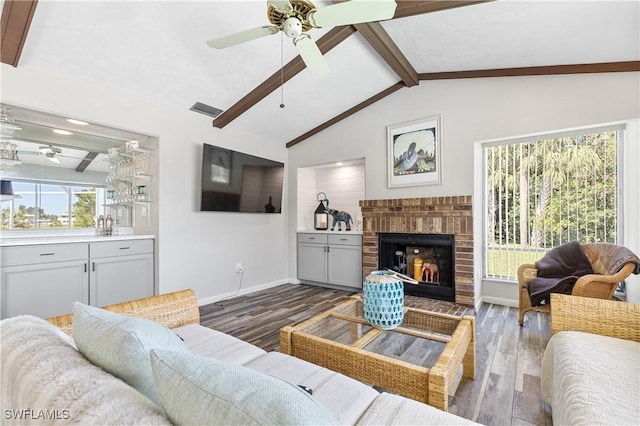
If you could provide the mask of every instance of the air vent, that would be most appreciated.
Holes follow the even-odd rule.
[[[198,102],[197,102],[189,109],[192,111],[196,112],[215,118],[223,112],[223,110],[214,107]]]

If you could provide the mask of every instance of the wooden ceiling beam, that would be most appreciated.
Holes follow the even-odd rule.
[[[27,35],[29,31],[32,19],[36,9],[38,0],[5,0],[2,12],[0,28],[1,26],[0,62],[17,67]]]
[[[640,71],[640,61],[625,61],[623,62],[617,62],[578,64],[527,67],[495,69],[460,71],[429,73],[421,73],[417,75],[421,81],[451,79],[480,78],[519,76],[555,75],[568,74],[596,73],[627,72]]]
[[[280,70],[273,74],[266,80],[235,104],[226,110],[213,121],[213,127],[222,128],[238,117],[272,92],[306,68],[306,67],[299,55],[291,61],[283,67],[282,75]],[[334,27],[316,42],[323,55],[336,46],[356,31],[352,26]]]
[[[415,86],[419,83],[417,71],[413,67],[380,23],[376,22],[369,23],[353,24],[358,31],[377,52],[382,58],[396,73],[400,77],[407,87]]]
[[[396,0],[397,5],[393,20],[394,19],[401,18],[450,9],[455,8],[491,2],[496,0]]]
[[[285,82],[291,79],[306,67],[299,56],[283,67],[283,73],[279,70],[243,98],[227,109],[213,121],[213,127],[222,128],[238,117],[267,96]],[[380,25],[380,29],[363,29],[374,41],[369,41],[380,54],[408,86],[417,84],[415,77],[415,71]],[[495,0],[397,0],[397,7],[393,19],[412,16],[427,13],[454,8],[489,2]],[[323,54],[330,50],[356,31],[353,26],[334,27],[317,42],[318,46]],[[334,0],[335,4],[343,0]]]
[[[75,170],[76,172],[81,173],[85,171],[85,170],[93,161],[98,155],[100,153],[92,151],[88,152],[84,159],[79,163]]]
[[[285,147],[289,148],[319,132],[348,117],[385,97],[406,86],[403,82],[398,82],[368,99],[333,118],[287,143]]]
[[[621,62],[546,66],[513,68],[446,72],[432,73],[422,73],[417,75],[420,81],[473,78],[484,78],[518,76],[558,75],[567,74],[596,73],[623,72],[633,72],[640,71],[640,61],[627,61]],[[334,124],[368,106],[404,86],[404,82],[400,82],[395,85],[341,114],[287,143],[285,147],[289,148],[316,134]]]

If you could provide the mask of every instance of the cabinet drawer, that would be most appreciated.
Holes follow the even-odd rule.
[[[325,244],[327,243],[327,234],[317,233],[299,233],[298,236],[298,242]]]
[[[143,240],[121,240],[105,242],[96,242],[90,244],[90,258],[98,258],[133,255],[140,254],[153,253],[153,240],[149,239],[145,239]]]
[[[330,234],[328,239],[329,245],[356,245],[360,246],[362,243],[362,235],[336,235]]]
[[[10,266],[60,262],[74,260],[86,260],[88,257],[88,243],[72,243],[70,244],[41,244],[24,246],[0,247],[0,251],[1,267]]]

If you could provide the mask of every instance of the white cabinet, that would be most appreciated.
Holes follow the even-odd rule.
[[[44,318],[65,314],[71,312],[73,301],[78,301],[96,306],[101,306],[137,298],[152,296],[154,287],[153,239],[123,240],[103,242],[56,244],[41,244],[0,247],[1,264],[0,271],[0,319],[23,314],[29,314]]]
[[[297,250],[298,264],[298,278],[302,280],[358,288],[362,288],[362,235],[344,234],[299,233]]]
[[[153,295],[154,278],[153,269],[153,240],[123,240],[117,241],[91,243],[89,248],[91,260],[90,287],[90,304],[96,306],[103,306]]]
[[[1,285],[1,319],[23,314],[28,314],[45,318],[71,312],[73,300],[89,303],[88,268],[88,244],[68,244],[38,245],[0,248],[2,265],[0,269]]]

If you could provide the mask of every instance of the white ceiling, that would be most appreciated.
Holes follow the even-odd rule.
[[[281,67],[281,42],[285,64],[298,54],[289,39],[278,34],[222,50],[210,49],[204,41],[231,33],[268,24],[265,1],[54,1],[40,0],[20,60],[19,67],[40,67],[97,82],[101,85],[185,110],[200,102],[222,109],[230,107]],[[383,26],[418,73],[640,60],[640,10],[638,1],[519,1],[503,0],[383,22]],[[284,144],[401,80],[357,32],[325,55],[331,73],[322,79],[314,79],[306,69],[284,85],[284,109],[279,108],[282,92],[274,92],[229,125],[258,133],[278,132]],[[315,29],[309,33],[317,40],[329,29]],[[317,1],[317,7],[328,5],[329,1]]]

